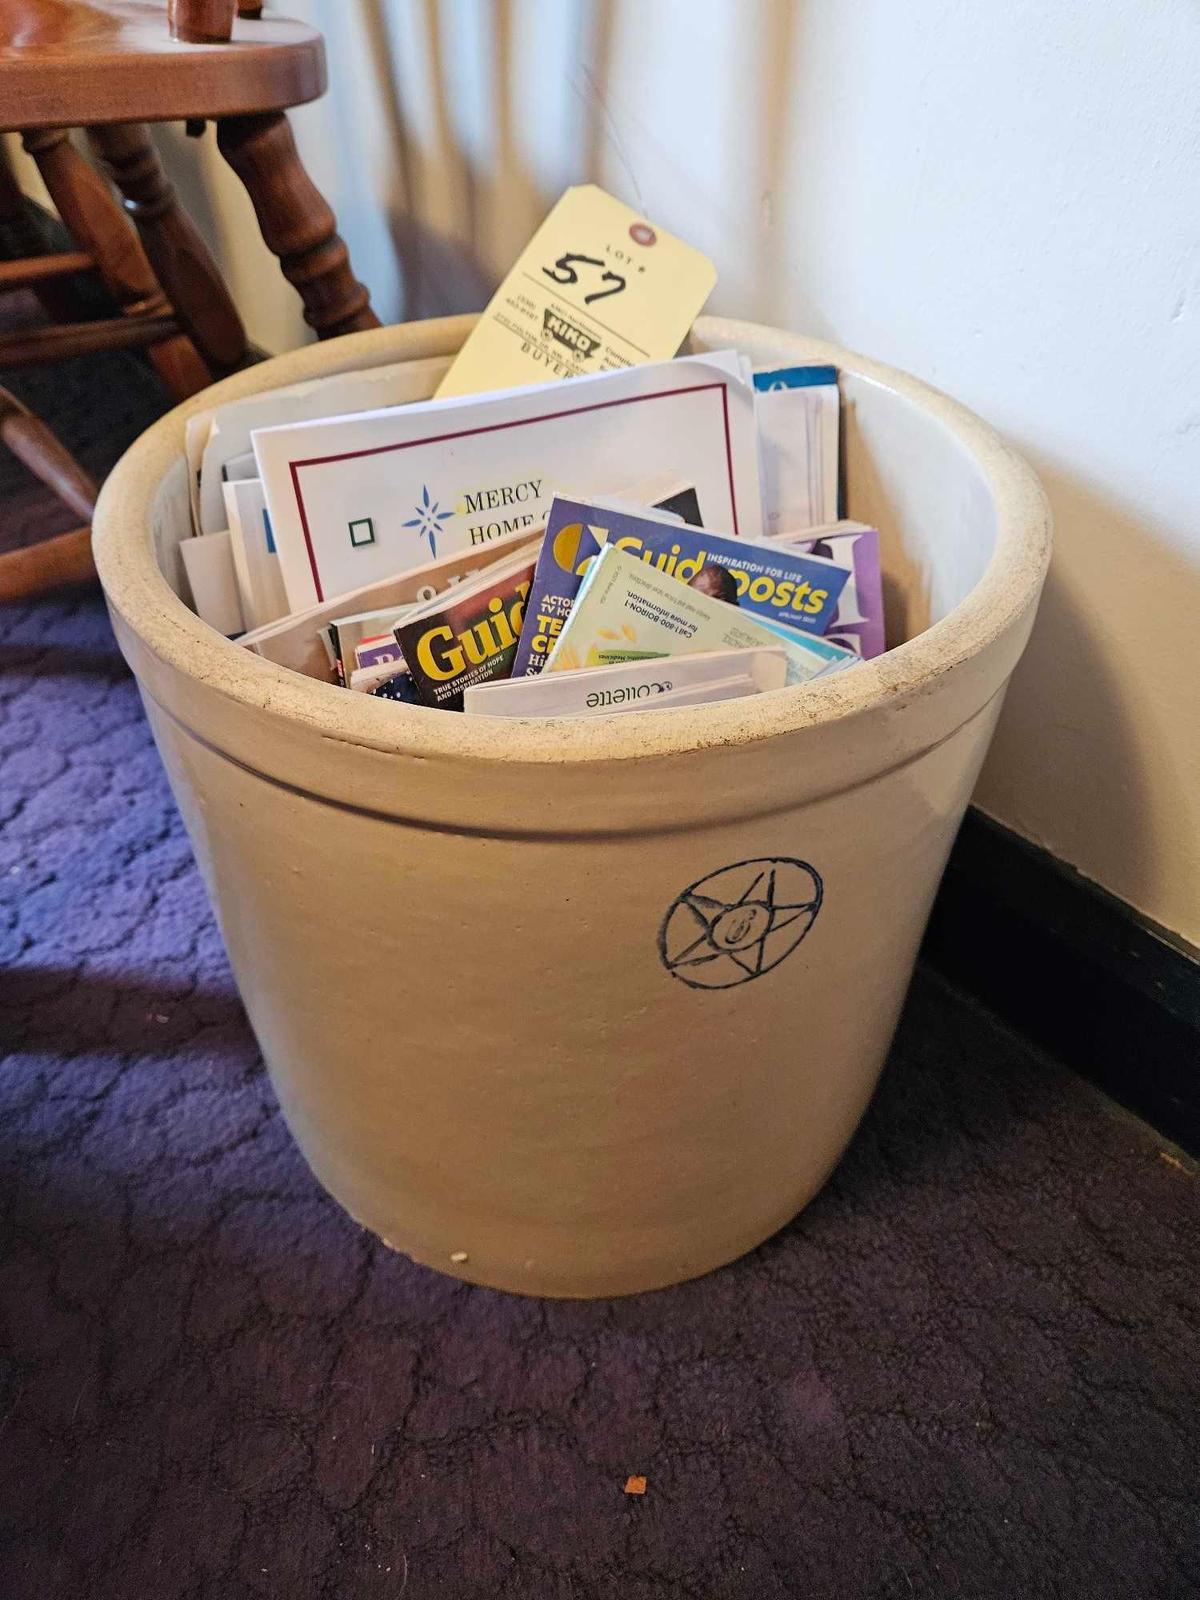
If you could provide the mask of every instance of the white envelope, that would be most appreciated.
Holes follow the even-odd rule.
[[[736,353],[716,353],[542,385],[254,431],[253,437],[290,605],[297,610],[430,560],[475,547],[541,521],[557,488],[587,494],[610,490],[614,481],[654,480],[665,473],[695,486],[705,526],[757,539],[763,532],[753,391]]]

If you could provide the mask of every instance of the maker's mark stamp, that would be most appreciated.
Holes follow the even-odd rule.
[[[666,970],[690,987],[712,989],[732,987],[761,976],[780,964],[804,940],[821,907],[824,891],[821,876],[811,864],[795,858],[760,858],[729,865],[691,884],[670,906],[659,930],[659,953]]]

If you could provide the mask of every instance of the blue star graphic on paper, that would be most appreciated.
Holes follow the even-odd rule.
[[[432,500],[427,486],[423,485],[422,490],[421,502],[415,509],[418,515],[402,524],[406,528],[417,528],[419,538],[428,538],[431,555],[436,558],[437,552],[436,538],[441,524],[453,517],[453,511],[441,511],[439,502]]]

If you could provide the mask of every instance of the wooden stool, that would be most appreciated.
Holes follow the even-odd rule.
[[[323,40],[315,30],[291,20],[260,18],[256,0],[170,0],[164,7],[139,0],[4,0],[0,23],[0,127],[19,132],[77,249],[0,262],[0,292],[29,287],[54,321],[50,327],[0,331],[0,368],[119,348],[144,348],[172,394],[183,399],[247,359],[244,327],[209,252],[166,177],[145,125],[157,121],[216,122],[219,149],[248,190],[264,240],[303,300],[305,318],[321,338],[378,326],[366,288],[355,279],[332,212],[300,161],[284,110],[320,96],[326,87]],[[33,550],[0,556],[0,600],[28,595],[63,579],[52,540]],[[88,268],[97,271],[120,315],[79,321],[64,290],[70,276]],[[0,160],[0,222],[16,218],[23,203],[10,171]],[[85,127],[91,149],[124,200],[124,216],[106,180],[78,151],[68,134]],[[62,461],[35,464],[40,476],[60,477]],[[73,572],[79,576],[79,532],[70,535]],[[21,420],[22,438],[46,438]],[[37,462],[36,445],[27,445],[26,464]]]

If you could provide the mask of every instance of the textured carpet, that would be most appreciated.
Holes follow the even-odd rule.
[[[725,1597],[1173,1600],[1199,1592],[1200,1218],[1194,1176],[1152,1134],[929,974],[919,975],[880,1094],[840,1171],[809,1212],[749,1258],[700,1282],[625,1302],[544,1304],[461,1286],[388,1253],[324,1199],[287,1136],[246,1023],[145,723],[97,598],[84,595],[0,612],[0,1225],[0,1595],[7,1600],[214,1600],[218,1597],[702,1600]],[[28,394],[99,467],[159,403],[143,368],[130,361],[49,378]],[[0,463],[5,543],[66,523],[17,469]],[[629,1473],[647,1476],[643,1498],[622,1492]]]

